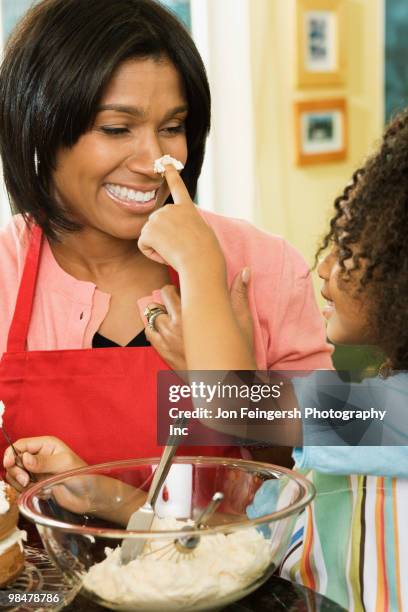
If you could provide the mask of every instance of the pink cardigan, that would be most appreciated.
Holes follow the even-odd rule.
[[[308,268],[299,253],[278,236],[270,235],[241,220],[228,218],[206,211],[200,211],[204,218],[215,231],[226,257],[229,281],[245,266],[250,266],[252,273],[250,303],[254,321],[254,336],[258,369],[304,369],[331,368],[331,347],[326,343],[324,326],[315,301]],[[57,263],[46,239],[43,248],[32,316],[28,336],[28,350],[55,350],[88,348],[92,346],[92,339],[109,310],[110,295],[100,291],[92,282],[80,281],[65,272]],[[27,249],[27,228],[21,216],[16,214],[6,228],[0,230],[0,280],[1,286],[0,317],[0,355],[6,350],[7,338]],[[159,290],[135,303],[141,313],[149,301],[161,302]]]

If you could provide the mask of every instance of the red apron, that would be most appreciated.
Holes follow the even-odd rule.
[[[128,347],[48,351],[44,350],[26,351],[26,342],[31,315],[41,251],[42,233],[38,226],[33,226],[32,233],[6,349],[0,363],[0,398],[5,404],[4,426],[13,441],[26,437],[52,435],[61,439],[87,462],[92,464],[115,460],[156,456],[162,453],[156,441],[156,376],[158,371],[170,369],[153,347]],[[181,447],[178,454],[239,456],[239,447]],[[0,459],[7,445],[0,435]],[[177,276],[173,270],[173,282]]]

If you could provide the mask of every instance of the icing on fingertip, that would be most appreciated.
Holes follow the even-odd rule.
[[[173,165],[176,170],[181,171],[185,166],[178,160],[174,158],[167,154],[159,158],[154,161],[154,172],[158,174],[163,174],[165,171],[165,164],[169,164]]]

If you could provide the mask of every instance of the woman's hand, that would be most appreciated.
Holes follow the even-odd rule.
[[[167,312],[159,315],[155,320],[153,329],[146,325],[145,331],[147,339],[171,368],[176,371],[187,371],[184,347],[182,325],[181,303],[179,293],[175,286],[167,285],[161,289],[162,300]],[[250,268],[243,268],[235,277],[230,289],[230,297],[233,311],[239,327],[249,349],[253,351],[253,322],[248,299],[248,285],[250,277]],[[160,304],[150,303],[149,308],[160,306]]]
[[[20,456],[21,461],[25,469],[16,465],[15,458],[11,447],[7,448],[4,455],[3,464],[6,471],[6,480],[16,489],[20,492],[30,484],[29,472],[35,475],[36,479],[40,480],[52,475],[87,465],[84,461],[69,448],[66,444],[56,437],[50,436],[35,437],[19,439],[13,444]]]
[[[167,285],[161,289],[161,296],[167,312],[159,315],[154,322],[154,330],[148,324],[145,328],[145,334],[147,339],[163,359],[170,367],[173,371],[184,371],[188,369],[186,365],[183,337],[181,314],[181,304],[179,294],[177,288],[172,285]],[[160,306],[160,304],[150,303],[149,308]]]
[[[89,513],[125,526],[132,512],[144,503],[146,496],[145,492],[128,485],[120,480],[101,475],[80,475],[69,478],[66,483],[59,485],[54,485],[52,489],[52,496],[59,506],[75,513]],[[19,493],[31,483],[27,470],[35,476],[36,480],[42,480],[50,476],[88,465],[60,439],[52,436],[43,436],[21,439],[15,442],[14,446],[19,453],[25,470],[16,465],[13,452],[10,447],[5,451],[3,464],[6,469],[6,479]],[[112,506],[112,499],[120,499],[123,501],[115,507]]]
[[[174,205],[167,205],[151,214],[140,235],[138,245],[141,252],[147,257],[160,263],[168,264],[180,273],[187,268],[196,271],[204,265],[206,269],[219,272],[225,278],[225,260],[217,239],[213,231],[201,216],[192,200],[184,183],[177,170],[171,165],[166,165],[165,177],[173,197]]]

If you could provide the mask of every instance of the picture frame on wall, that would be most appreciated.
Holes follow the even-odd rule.
[[[345,9],[344,0],[296,0],[297,46],[297,70],[296,79],[298,87],[334,86],[344,84],[345,76],[344,13]]]
[[[299,101],[295,102],[294,109],[295,139],[295,161],[298,166],[326,163],[347,159],[347,113],[346,100],[342,98],[331,98],[333,99]]]

